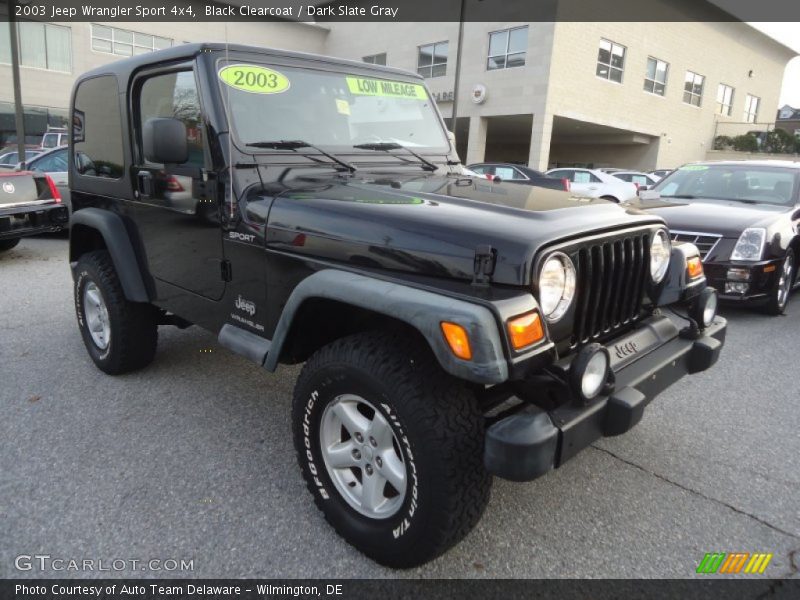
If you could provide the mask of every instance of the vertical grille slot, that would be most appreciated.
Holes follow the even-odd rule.
[[[582,246],[575,257],[577,269],[578,295],[574,325],[574,343],[585,343],[593,341],[626,325],[637,318],[642,309],[642,299],[649,269],[649,233],[640,233],[620,239],[600,241]]]

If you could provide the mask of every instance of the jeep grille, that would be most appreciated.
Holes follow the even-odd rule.
[[[596,340],[625,326],[635,320],[641,313],[644,288],[649,276],[650,231],[640,231],[621,237],[597,240],[578,249],[576,262],[577,272],[578,293],[574,323],[573,344],[584,343]]]

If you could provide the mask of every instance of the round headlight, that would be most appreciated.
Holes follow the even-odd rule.
[[[554,322],[561,318],[569,307],[575,295],[576,279],[575,268],[570,258],[561,252],[556,252],[548,257],[541,269],[539,279],[539,300],[543,314],[548,321]]]
[[[663,280],[667,272],[669,266],[671,251],[671,244],[666,230],[658,230],[654,236],[651,244],[650,255],[650,271],[653,282],[657,284]]]

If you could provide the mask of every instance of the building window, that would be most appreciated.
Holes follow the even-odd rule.
[[[704,83],[704,76],[695,73],[687,70],[685,80],[685,86],[684,90],[683,101],[688,104],[699,107],[701,106]]]
[[[526,26],[489,33],[489,45],[487,65],[487,70],[493,70],[525,66],[528,32],[528,26]]]
[[[427,78],[445,76],[448,57],[448,41],[438,43],[420,46],[418,50],[418,65],[417,70],[419,74]]]
[[[71,31],[69,27],[44,23],[21,21],[18,25],[18,35],[19,57],[21,66],[64,72],[71,72]],[[11,60],[9,31],[5,23],[0,28],[0,63],[10,64]]]
[[[647,63],[647,69],[644,84],[644,90],[657,95],[664,96],[668,73],[669,64],[665,62],[649,56]]]
[[[759,106],[760,102],[760,98],[748,94],[745,100],[744,121],[750,123],[755,123],[757,120]]]
[[[371,64],[381,65],[385,66],[387,63],[387,53],[379,53],[381,54],[376,54],[362,57],[363,62]]]
[[[174,43],[172,39],[101,25],[91,24],[91,47],[94,51],[114,54],[122,56],[129,56],[148,53],[157,50],[172,47]]]
[[[598,54],[597,67],[596,72],[597,76],[621,84],[624,70],[626,48],[613,42],[601,38]]]
[[[734,88],[725,84],[719,84],[717,95],[717,113],[726,116],[731,116],[734,93]]]

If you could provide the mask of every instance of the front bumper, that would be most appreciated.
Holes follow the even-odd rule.
[[[52,203],[4,208],[0,204],[0,240],[17,238],[42,233],[61,231],[69,222],[69,210],[63,203],[52,202]]]
[[[750,305],[757,305],[767,301],[776,284],[776,278],[780,275],[783,259],[777,258],[750,263],[746,262],[719,262],[705,263],[704,268],[708,283],[718,291],[719,299],[726,302]],[[732,275],[735,273],[742,274],[737,276]],[[734,285],[737,289],[732,289]]]
[[[715,363],[724,344],[727,322],[721,316],[696,339],[682,338],[677,327],[667,317],[654,317],[628,335],[609,343],[607,347],[611,356],[615,382],[613,390],[599,396],[587,405],[578,405],[569,395],[567,385],[563,384],[561,403],[555,410],[547,411],[531,404],[524,405],[523,409],[492,424],[487,430],[484,453],[484,462],[487,469],[497,476],[516,481],[530,481],[559,466],[601,437],[624,434],[639,422],[648,403],[663,390],[686,375],[706,370]],[[567,372],[570,360],[556,364],[556,379]],[[624,352],[635,346],[642,348],[631,355]]]

